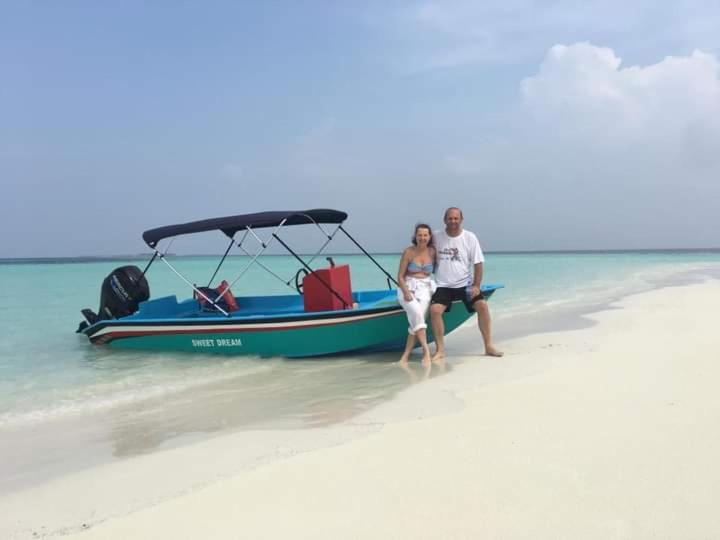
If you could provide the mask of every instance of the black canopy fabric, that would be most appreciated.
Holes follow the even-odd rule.
[[[255,228],[276,227],[285,220],[285,225],[295,225],[315,223],[338,224],[344,222],[348,215],[344,212],[329,209],[314,209],[303,211],[276,211],[215,218],[156,228],[143,232],[143,240],[153,249],[161,239],[182,235],[215,230],[220,230],[230,238],[238,231],[247,227]]]

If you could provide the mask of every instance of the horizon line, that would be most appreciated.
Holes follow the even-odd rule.
[[[619,248],[597,249],[560,249],[538,250],[490,250],[484,251],[485,254],[504,255],[531,255],[554,254],[611,254],[634,253],[676,253],[680,252],[693,253],[720,253],[720,247],[696,247],[692,248]],[[0,257],[0,264],[37,263],[57,263],[108,262],[118,260],[144,260],[153,256],[152,252],[146,253],[110,255],[88,255],[44,257]],[[212,257],[218,254],[167,254],[166,256],[179,258]],[[364,255],[361,253],[328,253],[324,256]],[[370,255],[399,255],[400,252],[375,252]],[[263,256],[293,256],[285,253],[264,254]],[[316,253],[301,253],[300,256],[312,256]],[[231,257],[249,257],[246,255],[227,255]]]

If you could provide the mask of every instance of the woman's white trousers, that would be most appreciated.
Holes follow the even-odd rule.
[[[408,332],[413,335],[419,330],[427,328],[425,320],[432,295],[437,287],[432,277],[419,278],[408,276],[405,279],[408,290],[412,293],[413,299],[409,302],[405,300],[401,289],[397,290],[398,301],[406,312],[409,324]]]

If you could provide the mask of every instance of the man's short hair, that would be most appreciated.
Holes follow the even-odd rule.
[[[464,218],[462,211],[459,207],[448,207],[445,211],[443,219],[444,222],[447,218],[448,214],[451,210],[456,210],[460,213],[461,219],[465,219]]]

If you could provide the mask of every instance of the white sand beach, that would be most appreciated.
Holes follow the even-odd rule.
[[[717,328],[720,280],[667,288],[627,297],[606,310],[586,316],[597,323],[580,329],[538,334],[499,343],[506,352],[505,358],[470,357],[450,373],[413,386],[393,401],[331,427],[310,430],[242,432],[99,466],[0,498],[0,537],[60,536],[79,539],[174,538],[341,538],[658,539],[719,538],[720,468],[715,465],[720,451],[720,332]],[[449,344],[474,344],[479,351],[481,341],[473,328],[449,337]],[[254,450],[273,447],[273,459]]]

